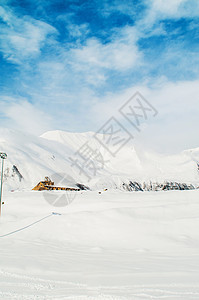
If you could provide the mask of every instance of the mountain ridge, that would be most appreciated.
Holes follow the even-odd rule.
[[[199,186],[199,177],[197,164],[199,160],[199,148],[186,150],[176,155],[166,155],[139,150],[129,145],[124,146],[114,157],[104,149],[103,145],[93,137],[95,133],[91,132],[81,133],[73,133],[59,130],[46,132],[39,137],[13,130],[5,129],[0,129],[0,149],[8,154],[8,159],[6,160],[4,172],[5,176],[5,187],[7,190],[26,189],[31,189],[46,176],[50,177],[54,174],[65,174],[74,180],[73,184],[79,183],[88,186],[92,189],[107,188],[113,189],[118,188],[125,190],[137,190],[132,188],[132,183],[138,183],[143,187],[144,184],[149,186],[150,182],[157,183],[156,188],[169,182],[173,183],[191,185],[195,187]],[[85,176],[83,168],[78,169],[72,159],[83,146],[88,144],[97,152],[104,161],[104,165],[100,165],[99,159],[91,157],[90,162],[90,169],[88,168],[88,175],[90,179]],[[94,174],[91,165],[97,166]],[[81,158],[86,162],[85,155]]]

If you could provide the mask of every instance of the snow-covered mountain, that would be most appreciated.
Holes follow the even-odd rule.
[[[49,131],[39,137],[13,130],[7,129],[0,129],[0,152],[6,152],[9,156],[5,163],[4,175],[5,177],[5,187],[7,190],[26,189],[30,189],[47,176],[55,180],[55,184],[59,184],[56,180],[60,181],[60,176],[65,177],[65,184],[72,187],[79,183],[83,184],[92,189],[109,188],[116,188],[128,190],[132,190],[169,189],[170,186],[174,189],[185,189],[199,186],[199,176],[197,163],[199,162],[199,148],[185,151],[177,155],[163,155],[147,152],[128,145],[124,146],[114,157],[103,147],[99,140],[103,141],[103,135],[98,135],[98,140],[94,138],[94,133],[90,132],[86,133],[71,133],[63,131]]]

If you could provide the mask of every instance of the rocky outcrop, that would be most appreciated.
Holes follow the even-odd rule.
[[[197,188],[195,187],[193,186],[195,185],[190,184],[175,182],[170,182],[166,181],[162,183],[154,182],[145,182],[141,183],[139,182],[135,182],[129,181],[129,183],[124,183],[122,184],[122,188],[127,191],[159,191],[178,190],[192,190]]]
[[[84,185],[84,184],[77,183],[76,186],[81,190],[90,190],[90,188],[89,187]]]
[[[17,181],[21,182],[23,178],[23,177],[16,165],[11,166],[13,167],[7,167],[4,172],[4,179],[6,180],[10,178],[14,178],[13,179],[17,178]]]

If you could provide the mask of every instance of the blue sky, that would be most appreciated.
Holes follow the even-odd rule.
[[[131,94],[138,90],[158,109],[159,115],[137,140],[152,149],[163,150],[169,142],[173,151],[199,146],[197,135],[199,106],[198,102],[199,64],[199,0],[160,0],[104,1],[24,0],[2,0],[0,6],[0,64],[1,68],[0,93],[1,108],[0,115],[0,126],[26,130],[35,134],[40,134],[47,130],[60,129],[68,131],[95,131],[112,115],[116,114],[118,109]],[[162,133],[168,137],[163,140]]]

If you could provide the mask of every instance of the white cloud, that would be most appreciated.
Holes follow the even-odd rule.
[[[55,107],[54,112],[48,108],[44,114],[44,105],[40,108],[35,104],[31,104],[24,100],[14,99],[7,97],[1,107],[4,112],[7,119],[3,124],[8,127],[18,129],[39,135],[43,132],[53,129],[58,129],[76,131],[80,130],[85,131],[97,131],[111,116],[115,116],[128,130],[132,130],[131,126],[124,119],[117,110],[138,90],[158,111],[157,117],[151,119],[146,123],[146,127],[141,133],[136,135],[135,144],[141,144],[143,147],[162,152],[177,152],[189,148],[199,147],[198,134],[199,121],[198,117],[199,113],[198,97],[199,93],[199,80],[174,83],[170,82],[163,78],[152,86],[145,84],[129,88],[119,93],[115,92],[110,93],[103,97],[97,97],[87,90],[82,93],[76,94],[76,98],[81,97],[81,103],[80,108],[76,102],[75,112],[67,109],[67,104],[62,107],[60,103],[56,109],[56,99],[59,99],[59,95],[55,95]]]
[[[152,7],[151,9],[157,13],[163,13],[164,15],[171,16],[176,16],[177,13],[178,15],[179,10],[181,5],[185,4],[188,1],[186,0],[166,0],[168,1],[162,0],[152,0]]]
[[[92,68],[97,69],[114,70],[122,72],[131,69],[136,65],[138,65],[141,55],[136,45],[137,39],[137,34],[135,30],[131,27],[125,27],[116,34],[112,36],[112,41],[106,44],[102,43],[97,38],[88,39],[85,46],[83,46],[80,48],[71,50],[71,54],[73,58],[75,68],[83,69],[85,71]],[[104,80],[103,73],[101,73],[101,79]]]
[[[0,49],[3,53],[5,58],[12,61],[16,63],[21,63],[24,59],[37,56],[40,52],[41,48],[45,42],[48,35],[56,33],[56,29],[46,23],[27,17],[19,18],[13,14],[11,10],[7,8],[0,7],[0,17],[4,21],[6,25],[2,25],[0,29]]]
[[[184,17],[187,18],[191,18],[198,17],[199,15],[199,1],[197,0],[166,0],[168,1],[162,0],[150,0],[148,3],[148,7],[147,12],[144,18],[137,24],[141,30],[141,31],[145,30],[149,30],[155,23],[161,20],[170,19],[179,19]]]
[[[142,18],[137,21],[135,25],[136,28],[139,33],[139,37],[146,36],[151,36],[159,34],[160,35],[165,35],[165,30],[162,26],[160,21],[169,20],[178,20],[182,18],[187,18],[190,20],[199,17],[199,0],[149,0],[146,4],[146,10],[144,14],[143,12]]]
[[[90,31],[88,24],[79,24],[81,25],[73,24],[72,23],[68,25],[67,28],[71,36],[76,37],[76,38],[84,36],[85,37]]]
[[[141,143],[145,147],[162,152],[177,152],[189,148],[199,147],[197,127],[199,127],[199,118],[198,120],[199,110],[198,98],[199,92],[199,80],[174,83],[165,80],[165,79],[156,83],[152,87],[146,84],[129,88],[120,93],[110,93],[106,97],[98,99],[98,101],[92,106],[90,111],[88,112],[91,123],[96,130],[99,128],[113,115],[130,130],[133,128],[131,127],[118,112],[119,108],[133,95],[138,91],[158,110],[158,114],[156,118],[152,119],[146,123],[146,129],[136,136],[135,143]]]
[[[2,105],[4,109],[3,109],[5,117],[7,118],[5,125],[10,128],[16,128],[23,131],[26,131],[32,134],[39,135],[44,132],[48,130],[53,128],[53,121],[51,117],[46,113],[42,112],[41,110],[34,105],[31,104],[25,100],[19,100],[21,101],[14,99],[8,99]]]

